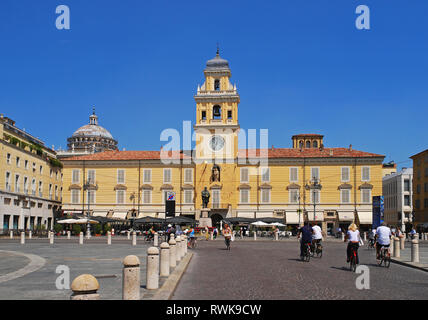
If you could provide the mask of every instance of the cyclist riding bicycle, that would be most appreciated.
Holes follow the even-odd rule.
[[[323,238],[322,230],[321,229],[315,221],[312,225],[313,232],[312,239],[312,250],[314,251],[318,244],[321,244],[321,242]]]
[[[391,230],[384,221],[378,229],[377,227],[376,234],[376,238],[375,236],[376,242],[376,259],[380,261],[380,251],[381,247],[384,247],[389,248],[390,244],[390,239],[392,234]]]
[[[226,223],[224,226],[223,231],[223,235],[225,239],[225,242],[228,249],[230,247],[230,243],[232,234],[232,232],[228,224]]]
[[[369,242],[372,247],[374,247],[375,241],[376,230],[374,229],[370,231],[368,237]]]
[[[300,239],[300,235],[302,234],[302,238],[300,242],[300,257],[303,258],[304,254],[304,250],[306,245],[308,244],[311,245],[312,241],[313,230],[311,226],[309,225],[308,221],[304,221],[304,226],[299,229],[297,236],[298,239]]]
[[[191,246],[191,245],[195,240],[195,232],[194,228],[191,228],[189,231],[189,237],[188,235],[189,240],[188,241],[188,245]]]
[[[352,249],[354,249],[356,253],[356,264],[359,264],[359,259],[358,252],[359,244],[361,241],[360,233],[355,223],[353,223],[348,227],[348,231],[345,237],[344,243],[348,240],[347,253],[347,262],[349,262],[352,253]]]

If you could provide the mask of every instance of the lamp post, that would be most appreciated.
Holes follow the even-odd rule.
[[[321,187],[320,183],[319,185],[319,180],[315,177],[313,177],[313,182],[312,186],[313,190],[313,196],[314,214],[314,222],[316,219],[316,201],[317,203],[316,194],[316,189],[320,189]]]
[[[89,215],[90,213],[90,200],[91,202],[90,195],[90,180],[88,179],[84,185],[83,188],[84,191],[87,191],[88,206],[87,215],[87,236],[89,239],[90,231]]]
[[[134,230],[134,227],[135,223],[134,225],[136,211],[135,208],[135,192],[133,192],[130,197],[130,200],[133,201],[132,218],[132,230]]]

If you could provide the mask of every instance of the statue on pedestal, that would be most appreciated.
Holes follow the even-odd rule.
[[[202,192],[201,192],[203,208],[207,208],[208,206],[210,195],[209,191],[208,191],[206,186]]]

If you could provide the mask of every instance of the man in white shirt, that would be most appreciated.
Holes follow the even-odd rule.
[[[322,231],[320,227],[318,226],[317,222],[313,222],[315,223],[312,223],[312,228],[313,232],[312,239],[312,246],[311,250],[314,250],[316,244],[320,244],[323,238]]]
[[[383,222],[380,227],[377,228],[376,233],[376,247],[377,259],[381,258],[380,257],[380,250],[382,246],[389,248],[390,244],[390,238],[392,234],[391,229],[387,226],[385,222]]]

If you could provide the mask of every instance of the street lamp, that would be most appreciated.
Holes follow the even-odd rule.
[[[313,182],[312,186],[313,190],[313,196],[314,214],[314,222],[316,219],[316,199],[316,189],[321,189],[321,185],[316,177],[313,177]]]
[[[133,192],[130,197],[130,200],[133,201],[132,218],[132,230],[134,230],[134,224],[136,211],[135,208],[135,192]]]
[[[90,235],[90,224],[89,220],[90,208],[90,200],[91,202],[90,195],[90,188],[91,184],[89,178],[83,186],[83,190],[86,191],[87,191],[88,204],[87,217],[87,235],[88,239]]]

